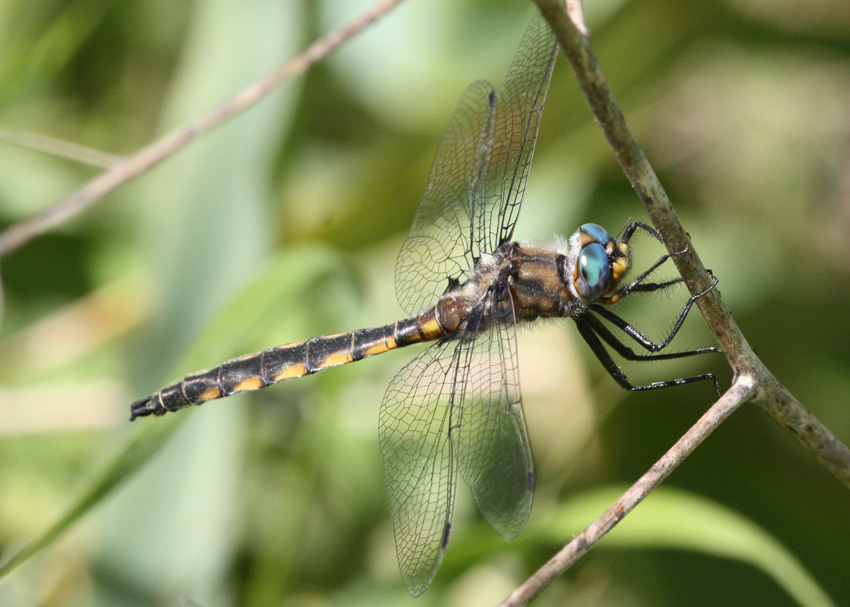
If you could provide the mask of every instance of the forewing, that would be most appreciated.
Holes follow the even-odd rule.
[[[462,345],[463,359],[458,366],[468,371],[464,381],[458,383],[466,389],[457,399],[460,406],[460,428],[453,435],[461,475],[470,487],[481,512],[494,529],[507,539],[514,539],[522,530],[530,514],[534,484],[533,462],[522,410],[517,361],[513,307],[508,294],[501,302],[493,292],[488,310],[497,310],[502,322],[484,321],[490,328],[476,336],[471,330],[463,338],[470,343]]]
[[[493,141],[488,175],[484,181],[487,185],[484,226],[480,233],[487,240],[478,246],[489,253],[500,244],[511,239],[521,206],[534,151],[545,99],[557,53],[557,43],[546,22],[540,15],[536,14],[526,31],[504,81],[497,93]]]
[[[557,52],[555,41],[543,18],[536,14],[526,31],[503,84],[496,93],[488,82],[478,81],[469,86],[461,98],[438,148],[425,191],[409,234],[398,257],[395,277],[397,298],[406,312],[414,315],[432,304],[449,286],[448,279],[462,280],[482,253],[492,253],[503,242],[511,238],[518,216],[530,167],[544,101]]]
[[[462,279],[473,263],[471,256],[473,243],[477,241],[475,224],[470,215],[472,206],[470,200],[477,193],[480,197],[484,190],[479,181],[486,172],[492,139],[494,90],[488,82],[478,81],[471,84],[463,94],[450,120],[437,151],[423,196],[421,200],[408,236],[398,256],[395,271],[396,295],[403,309],[410,314],[416,314],[435,303],[436,298],[446,290],[449,278]]]
[[[440,566],[446,547],[453,513],[457,478],[449,432],[451,421],[453,386],[457,370],[457,346],[459,341],[445,343],[439,342],[421,353],[395,376],[387,389],[381,409],[379,423],[379,434],[384,463],[385,482],[392,519],[397,553],[401,574],[411,594],[418,596],[427,588]]]

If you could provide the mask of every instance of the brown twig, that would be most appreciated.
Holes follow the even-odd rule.
[[[615,503],[506,599],[501,605],[520,605],[528,602],[594,545],[659,484],[721,423],[744,402],[752,402],[760,406],[781,425],[828,470],[850,488],[850,451],[789,393],[759,360],[715,289],[697,301],[699,308],[724,351],[734,372],[733,385],[674,446]],[[568,0],[568,13],[564,11],[563,0],[534,0],[553,30],[573,70],[591,109],[625,174],[634,188],[671,253],[686,251],[672,258],[692,294],[704,291],[713,282],[644,153],[632,135],[601,70],[589,40],[579,0]]]
[[[91,180],[75,193],[70,196],[0,233],[0,258],[87,208],[109,193],[147,171],[187,145],[199,136],[211,130],[251,106],[284,81],[302,72],[398,5],[403,0],[382,0],[366,12],[356,17],[342,28],[316,41],[301,53],[264,78],[246,87],[221,106],[204,115],[193,123],[175,130],[150,144]]]
[[[672,257],[692,294],[702,292],[714,282],[705,268],[651,166],[630,131],[599,66],[589,41],[570,20],[557,0],[535,0],[552,27],[581,85],[593,113],[604,132],[624,172],[639,196],[670,252],[686,251]],[[773,377],[754,352],[715,289],[697,300],[697,304],[724,351],[737,377],[748,375],[755,378],[756,389],[751,401],[761,406],[780,423],[835,476],[850,487],[850,451],[833,436]]]
[[[125,159],[121,156],[115,155],[78,144],[34,133],[24,132],[0,126],[0,140],[24,148],[37,151],[102,168],[109,168],[118,164]]]
[[[580,558],[632,510],[655,488],[724,420],[755,393],[755,382],[751,376],[741,376],[723,396],[632,486],[611,506],[529,578],[501,603],[501,607],[524,605],[534,598],[559,575]]]

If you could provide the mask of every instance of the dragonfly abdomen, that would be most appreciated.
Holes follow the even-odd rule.
[[[210,400],[225,397],[239,392],[263,388],[291,378],[305,376],[330,367],[348,363],[415,343],[432,340],[442,336],[433,309],[417,317],[401,320],[387,325],[345,333],[320,336],[305,341],[282,345],[225,362],[214,368],[190,375],[146,398],[133,403],[131,407],[131,419],[149,415],[161,415]]]

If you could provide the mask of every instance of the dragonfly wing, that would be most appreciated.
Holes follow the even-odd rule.
[[[522,530],[530,514],[534,485],[533,462],[521,404],[513,307],[509,296],[499,303],[494,292],[491,296],[490,310],[500,309],[499,314],[508,322],[490,322],[487,330],[477,335],[470,331],[463,338],[474,343],[462,349],[465,360],[460,361],[460,368],[467,369],[460,409],[460,430],[453,435],[460,473],[471,489],[481,512],[494,529],[507,539],[514,539]]]
[[[392,519],[397,553],[401,574],[411,594],[418,596],[428,587],[439,567],[446,549],[454,507],[457,471],[449,435],[451,425],[453,389],[457,368],[458,342],[441,342],[421,353],[397,374],[388,387],[381,408],[379,423],[379,435],[384,464],[385,482]]]
[[[450,120],[437,151],[425,191],[421,200],[408,236],[397,258],[395,277],[397,297],[403,309],[410,314],[416,314],[432,304],[447,289],[447,278],[462,279],[475,262],[472,258],[473,243],[477,243],[476,224],[470,214],[470,199],[475,196],[481,197],[484,190],[480,180],[485,176],[492,143],[494,89],[488,82],[476,81],[469,86],[462,96]]]
[[[447,288],[449,279],[462,280],[482,253],[492,253],[503,242],[511,238],[521,205],[535,144],[544,101],[557,52],[555,40],[542,17],[536,15],[527,29],[504,82],[497,92],[488,82],[478,81],[469,86],[462,96],[439,145],[424,194],[416,213],[409,235],[398,257],[395,276],[397,297],[405,312],[416,314],[434,302]]]
[[[558,49],[555,39],[544,19],[537,13],[527,28],[503,83],[497,92],[493,142],[487,179],[483,180],[487,185],[480,247],[490,253],[503,242],[511,240],[522,203],[549,84]]]

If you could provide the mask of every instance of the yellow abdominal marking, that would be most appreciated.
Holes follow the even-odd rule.
[[[303,376],[307,374],[306,366],[302,363],[293,363],[285,368],[276,376],[271,379],[276,382],[290,378]]]
[[[204,400],[216,399],[222,396],[220,389],[214,386],[207,389],[199,395],[199,399]]]
[[[282,350],[289,349],[300,346],[305,342],[293,342],[295,343],[291,343],[278,346],[273,349],[277,350]]]
[[[370,347],[363,350],[363,356],[369,356],[386,352],[392,349],[398,348],[394,338],[390,338],[384,342],[379,342]]]
[[[424,340],[433,340],[442,337],[444,333],[435,317],[422,324],[420,328],[424,336]]]
[[[253,377],[244,380],[235,386],[234,385],[233,391],[236,392],[261,388],[265,385],[260,377]]]
[[[328,367],[351,362],[353,360],[348,350],[340,350],[329,355],[321,364],[322,367]]]

